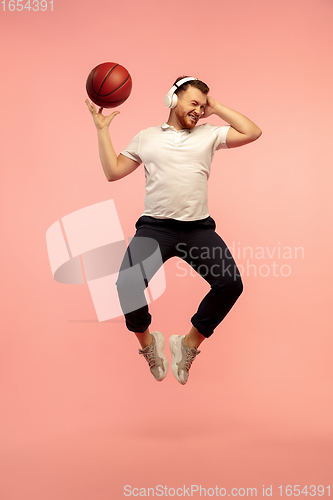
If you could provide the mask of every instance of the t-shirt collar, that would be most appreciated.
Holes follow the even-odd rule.
[[[191,130],[189,129],[176,130],[174,127],[169,125],[165,122],[161,125],[161,128],[165,130],[167,129],[170,129],[176,131],[176,132],[183,131],[191,132]]]

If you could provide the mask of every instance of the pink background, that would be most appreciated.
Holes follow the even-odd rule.
[[[2,237],[1,338],[1,500],[101,500],[124,498],[124,486],[147,488],[162,485],[171,488],[190,486],[237,488],[257,487],[260,498],[263,485],[273,487],[273,498],[280,498],[278,485],[329,485],[332,478],[333,432],[331,303],[330,290],[332,242],[330,189],[332,181],[332,31],[333,3],[329,0],[303,0],[215,2],[142,1],[132,2],[54,0],[54,12],[1,12],[1,233]],[[207,82],[214,98],[251,118],[264,131],[260,140],[243,148],[216,152],[209,184],[209,207],[220,235],[230,247],[251,247],[304,249],[304,258],[252,258],[251,265],[267,265],[262,275],[243,274],[244,293],[209,341],[205,341],[184,388],[172,377],[171,370],[164,383],[156,383],[137,351],[139,343],[125,328],[123,317],[98,323],[87,285],[64,285],[53,281],[44,238],[48,227],[62,217],[89,205],[113,198],[126,237],[134,234],[134,224],[143,211],[144,181],[143,167],[116,183],[107,182],[99,162],[96,131],[86,106],[85,79],[94,65],[112,60],[127,67],[133,78],[133,92],[110,127],[115,148],[119,153],[140,129],[162,123],[169,116],[162,99],[178,75],[189,74]],[[151,305],[152,329],[160,330],[167,336],[189,332],[189,320],[209,287],[199,276],[178,277],[175,258],[165,265],[167,291]],[[273,276],[272,261],[278,266],[290,265],[290,276]],[[238,265],[247,261],[234,253]],[[221,123],[216,116],[209,122]]]

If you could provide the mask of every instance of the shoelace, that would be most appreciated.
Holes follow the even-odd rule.
[[[195,350],[197,351],[193,351],[189,349],[188,350],[186,355],[185,366],[185,367],[188,372],[191,366],[191,365],[195,358],[201,351]]]
[[[143,350],[139,350],[140,355],[143,355],[151,368],[156,366],[156,362],[154,356],[153,346],[152,344],[147,352],[143,352]]]

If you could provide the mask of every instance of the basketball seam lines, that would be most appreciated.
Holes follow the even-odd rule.
[[[111,92],[107,94],[100,96],[102,98],[106,97],[110,95],[119,89],[126,83],[129,78],[129,74],[126,79],[119,87],[115,89]],[[103,83],[105,82],[103,82],[99,91],[100,93]],[[119,101],[115,101],[113,102],[117,102]],[[99,95],[96,96],[99,97]]]
[[[100,84],[100,88],[97,93],[94,88],[94,77],[97,68],[95,68],[93,73],[91,77],[91,86],[94,93],[95,93],[97,97],[103,84],[108,76],[115,67],[119,66],[119,64],[115,64],[115,65],[109,72],[104,79],[101,85]]]
[[[104,83],[112,71],[118,66],[120,65],[118,64],[117,64],[110,70],[109,71],[105,77],[102,83],[101,83],[99,91],[97,93],[97,97],[98,97]]]
[[[99,94],[101,90],[104,83],[110,74],[119,64],[116,64],[108,73],[105,77],[99,88],[98,92],[95,91],[94,86],[94,76],[96,69],[94,72],[91,79],[91,85],[92,89],[96,95],[95,94],[95,98],[99,98],[100,97],[102,99],[110,95],[121,88],[128,80],[130,76],[128,73],[128,75],[124,82],[117,88],[115,89],[111,92],[102,96],[99,96]],[[125,99],[122,99],[118,101],[113,101],[113,103],[115,103],[123,101]]]

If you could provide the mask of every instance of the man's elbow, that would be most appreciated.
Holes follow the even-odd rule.
[[[262,134],[262,130],[257,127],[256,131],[254,131],[251,135],[251,142],[253,142],[257,140]]]
[[[117,176],[115,172],[112,172],[114,173],[108,172],[106,176],[108,182],[113,182],[119,179],[120,178],[118,174]]]

